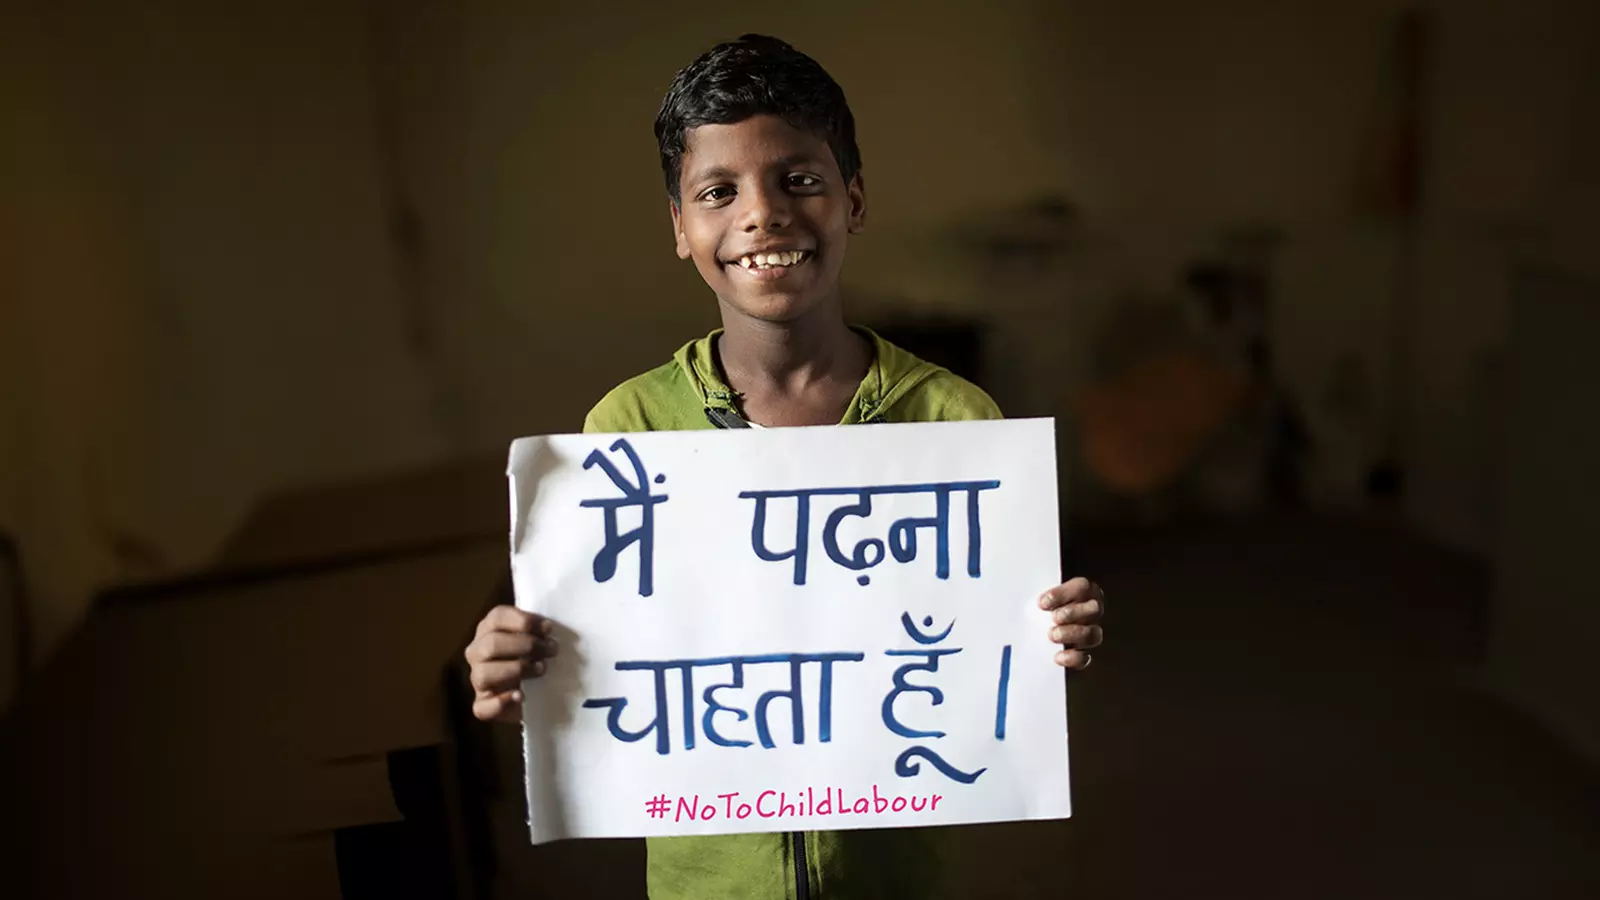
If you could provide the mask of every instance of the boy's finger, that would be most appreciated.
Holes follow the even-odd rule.
[[[514,689],[523,678],[537,677],[544,673],[546,665],[542,660],[557,655],[557,648],[553,640],[540,640],[531,654],[510,659],[494,659],[478,661],[471,664],[470,681],[473,688],[480,692],[498,693]]]
[[[1050,631],[1050,640],[1067,648],[1089,649],[1100,645],[1103,639],[1103,631],[1099,626],[1065,625],[1057,626]]]
[[[1098,588],[1085,578],[1079,577],[1070,580],[1047,591],[1038,599],[1040,607],[1047,610],[1053,610],[1062,606],[1104,596],[1098,593]]]
[[[533,627],[527,621],[529,614],[513,606],[501,604],[491,609],[479,623],[475,633],[480,636],[491,631],[523,631]]]
[[[521,708],[522,694],[520,689],[498,694],[481,695],[473,702],[473,715],[481,721],[519,722],[521,718]]]
[[[553,622],[543,616],[522,610],[510,605],[502,605],[494,608],[481,620],[477,629],[477,635],[498,631],[528,634],[548,635],[553,629]]]
[[[472,666],[470,680],[473,689],[480,694],[498,694],[515,690],[523,678],[530,674],[532,660],[511,660],[476,663]]]
[[[531,655],[540,640],[532,635],[502,631],[497,631],[480,635],[466,648],[465,656],[469,663],[476,665],[487,661],[517,659]]]
[[[1052,612],[1052,619],[1057,625],[1080,624],[1097,624],[1103,616],[1103,610],[1101,602],[1096,599],[1089,599],[1084,601],[1058,607]]]
[[[1089,667],[1093,657],[1087,652],[1079,650],[1062,650],[1055,655],[1055,661],[1058,665],[1071,670],[1080,671]]]

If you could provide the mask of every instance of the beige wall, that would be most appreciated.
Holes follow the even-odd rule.
[[[588,407],[621,376],[663,362],[678,344],[715,324],[715,304],[691,267],[674,258],[651,124],[662,93],[676,68],[713,43],[749,29],[777,32],[819,58],[845,84],[860,123],[869,195],[869,234],[853,247],[848,277],[862,289],[919,287],[894,238],[973,207],[1024,197],[1062,174],[1030,134],[1036,62],[1010,48],[1030,45],[1030,16],[1021,3],[981,11],[967,3],[823,4],[800,16],[778,11],[752,13],[746,5],[638,6],[623,16],[601,6],[557,12],[518,4],[384,5],[385,71],[394,79],[409,188],[423,213],[431,303],[445,331],[468,444],[496,448],[518,433],[575,427]],[[1004,160],[1004,170],[974,164]]]
[[[1467,549],[1486,550],[1492,546],[1504,415],[1499,396],[1512,270],[1523,261],[1592,228],[1573,213],[1587,184],[1591,196],[1599,162],[1581,149],[1582,133],[1599,115],[1600,8],[1588,3],[1549,0],[1528,4],[1469,2],[1442,5],[1435,75],[1430,97],[1431,138],[1429,201],[1420,225],[1415,315],[1415,369],[1409,397],[1414,482],[1407,506],[1413,518],[1431,533]]]
[[[6,414],[0,520],[25,538],[31,574],[47,598],[38,623],[48,645],[71,624],[92,584],[199,564],[263,492],[448,457],[499,452],[514,435],[571,429],[603,390],[715,323],[714,304],[692,269],[672,256],[650,122],[671,73],[701,48],[747,29],[777,32],[820,59],[844,84],[859,118],[871,207],[868,233],[854,245],[846,277],[852,295],[990,312],[999,324],[994,389],[1014,414],[1049,414],[1082,378],[1083,334],[1126,290],[1168,288],[1177,265],[1213,244],[1219,226],[1259,219],[1285,228],[1275,332],[1291,389],[1314,405],[1336,360],[1352,355],[1380,376],[1405,233],[1362,212],[1353,188],[1383,103],[1385,31],[1401,2],[1219,2],[824,3],[803,15],[736,4],[552,8],[529,4],[328,3],[238,9],[169,0],[135,7],[40,3],[0,36],[9,123],[5,257],[15,288],[4,311]],[[1429,97],[1436,175],[1420,232],[1414,381],[1375,384],[1380,401],[1398,390],[1415,419],[1413,517],[1444,539],[1481,550],[1492,528],[1494,405],[1482,401],[1504,327],[1507,244],[1585,215],[1561,198],[1596,176],[1570,135],[1593,14],[1582,0],[1437,3],[1438,66]],[[1084,227],[1063,255],[1036,271],[995,271],[951,243],[955,225],[1006,220],[1017,202],[1060,191],[1082,207]],[[1375,421],[1337,430],[1318,421],[1340,444],[1335,489],[1352,491],[1377,438]],[[396,199],[415,207],[420,254],[405,256],[389,238]]]
[[[1600,592],[1594,585],[1591,543],[1600,526],[1600,477],[1593,462],[1600,453],[1600,422],[1580,411],[1592,406],[1593,389],[1600,384],[1600,364],[1593,351],[1593,337],[1600,332],[1600,274],[1578,279],[1566,271],[1543,270],[1517,279],[1507,363],[1507,392],[1512,439],[1506,442],[1496,551],[1497,575],[1486,682],[1514,700],[1595,761],[1600,763],[1600,701],[1594,690],[1592,637],[1600,627]]]
[[[364,7],[358,3],[235,8],[195,2],[153,4],[34,4],[13,17],[20,27],[0,29],[0,58],[7,60],[6,185],[19,202],[2,204],[10,289],[3,312],[7,367],[0,523],[19,534],[36,600],[38,651],[48,651],[84,612],[88,589],[104,583],[199,565],[262,493],[287,484],[333,479],[409,465],[440,455],[445,444],[426,412],[424,373],[403,343],[376,171]]]
[[[1279,335],[1295,384],[1314,394],[1333,359],[1354,352],[1377,370],[1395,255],[1391,232],[1356,218],[1350,192],[1379,93],[1386,16],[1397,3],[1373,3],[1295,7],[1234,2],[1194,12],[1185,4],[919,3],[827,4],[804,17],[728,5],[550,12],[512,4],[384,5],[379,16],[382,77],[400,114],[405,179],[423,214],[430,307],[444,336],[462,441],[494,449],[516,434],[569,427],[618,376],[659,363],[674,344],[714,323],[714,306],[692,270],[672,257],[649,123],[670,74],[701,48],[746,29],[778,32],[821,60],[845,86],[859,119],[870,203],[869,230],[852,248],[846,287],[860,302],[901,299],[919,306],[979,310],[995,317],[997,361],[991,386],[1014,414],[1057,414],[1062,396],[1081,383],[1086,330],[1127,289],[1168,289],[1178,265],[1213,244],[1220,225],[1259,219],[1290,225]],[[1083,235],[1043,269],[999,273],[953,242],[953,228],[976,219],[1004,224],[1017,205],[1049,192],[1069,196],[1086,214]],[[553,395],[506,388],[542,383],[555,360],[565,377]],[[570,354],[567,348],[603,333],[607,353]]]
[[[1600,703],[1593,688],[1591,636],[1600,630],[1600,593],[1594,586],[1590,541],[1600,527],[1600,484],[1593,461],[1600,452],[1600,428],[1589,410],[1600,379],[1593,340],[1600,329],[1600,227],[1593,214],[1600,205],[1600,9],[1590,10],[1590,26],[1568,38],[1588,41],[1588,52],[1578,59],[1576,90],[1571,93],[1572,127],[1564,142],[1552,148],[1546,178],[1529,194],[1534,223],[1514,257],[1537,277],[1512,282],[1512,307],[1505,313],[1511,335],[1505,353],[1507,427],[1496,436],[1497,486],[1493,534],[1497,575],[1487,673],[1490,685],[1533,713],[1590,760],[1600,763]]]
[[[1507,264],[1526,230],[1538,228],[1575,109],[1587,14],[1580,0],[1434,3],[1433,64],[1425,102],[1431,172],[1424,210],[1410,223],[1373,215],[1359,192],[1391,106],[1388,45],[1401,0],[1325,3],[1234,0],[1214,4],[1074,2],[825,4],[803,18],[728,5],[550,12],[513,4],[382,6],[383,76],[402,123],[403,170],[426,223],[430,304],[447,346],[458,438],[471,447],[497,448],[516,433],[567,428],[619,375],[659,363],[676,342],[713,324],[713,305],[691,269],[670,255],[649,124],[669,74],[698,50],[745,29],[778,32],[821,60],[846,87],[859,117],[871,208],[869,232],[853,246],[846,287],[862,302],[897,298],[922,307],[982,310],[996,318],[994,389],[1013,414],[1054,414],[1083,377],[1084,335],[1119,295],[1170,288],[1178,265],[1212,248],[1222,226],[1261,221],[1284,229],[1274,334],[1290,389],[1307,405],[1324,446],[1322,475],[1330,495],[1350,499],[1382,441],[1381,415],[1394,406],[1408,424],[1409,517],[1449,544],[1484,551],[1492,528],[1495,354],[1503,338]],[[995,272],[952,244],[951,229],[969,220],[1004,221],[1016,204],[1056,191],[1081,206],[1085,225],[1063,256],[1036,270]],[[1371,379],[1372,405],[1363,421],[1337,421],[1319,405],[1338,360],[1355,359]],[[1410,255],[1411,365],[1393,371],[1389,332]],[[542,383],[553,368],[564,374],[556,393],[506,389]],[[568,347],[603,336],[606,353],[569,354]]]

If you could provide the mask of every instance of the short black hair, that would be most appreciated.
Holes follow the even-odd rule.
[[[814,133],[827,142],[847,184],[861,169],[861,156],[856,141],[854,119],[841,87],[817,62],[776,37],[748,33],[735,41],[720,43],[677,72],[663,100],[654,125],[667,192],[674,202],[679,201],[681,170],[687,130],[706,124],[733,124],[763,113],[779,116],[797,128]]]

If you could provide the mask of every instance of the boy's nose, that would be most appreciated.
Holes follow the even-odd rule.
[[[742,228],[747,232],[785,228],[790,223],[791,213],[789,198],[784,192],[769,189],[745,192],[744,197],[746,204],[742,217]]]

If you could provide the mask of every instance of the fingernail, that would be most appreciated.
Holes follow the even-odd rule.
[[[1050,598],[1048,594],[1044,594],[1039,597],[1038,604],[1041,608],[1049,608],[1048,606]]]
[[[553,656],[558,654],[559,650],[559,643],[554,638],[541,640],[541,648],[547,656]]]
[[[549,619],[542,619],[539,624],[538,628],[541,635],[548,635],[553,631],[554,625],[553,621]]]
[[[523,698],[522,692],[519,690],[515,690],[510,694],[510,699],[514,702],[521,702]]]
[[[543,661],[535,661],[532,667],[533,674],[537,676],[541,675],[545,672],[546,666]]]

